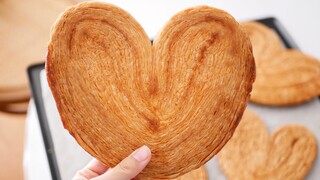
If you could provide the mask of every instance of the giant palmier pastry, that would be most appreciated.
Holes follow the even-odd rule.
[[[203,165],[215,155],[231,137],[241,118],[247,103],[255,76],[255,66],[250,42],[233,17],[221,10],[205,6],[196,7],[185,10],[172,17],[159,34],[152,44],[142,28],[133,17],[123,10],[110,4],[89,2],[80,4],[70,8],[60,16],[52,30],[46,65],[48,82],[54,96],[64,126],[85,150],[108,166],[113,167],[134,150],[145,144],[151,148],[152,158],[147,167],[141,172],[140,177],[165,178],[175,178]]]

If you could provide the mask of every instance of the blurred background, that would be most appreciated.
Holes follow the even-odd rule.
[[[25,130],[30,131],[33,125],[25,128],[28,107],[31,96],[29,84],[27,76],[27,67],[33,64],[44,62],[47,50],[47,44],[49,39],[51,27],[60,14],[69,6],[77,3],[80,1],[72,0],[0,0],[0,180],[5,179],[24,179],[23,160],[23,155],[26,136]],[[297,0],[276,1],[276,0],[261,1],[249,0],[235,1],[227,0],[223,1],[215,0],[197,0],[181,1],[163,0],[159,1],[151,0],[138,0],[134,1],[116,0],[105,1],[119,6],[132,14],[142,26],[151,38],[157,33],[169,18],[177,12],[191,6],[198,5],[208,5],[223,9],[231,14],[239,21],[247,21],[267,17],[274,17],[278,19],[292,37],[300,49],[306,53],[320,59],[320,25],[319,21],[320,17],[320,0],[311,0],[307,1]]]

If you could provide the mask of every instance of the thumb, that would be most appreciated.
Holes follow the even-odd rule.
[[[94,180],[122,180],[129,180],[133,178],[139,174],[145,167],[149,162],[151,158],[151,153],[150,149],[146,146],[141,147],[135,151],[129,156],[123,160],[115,167],[111,169],[102,175],[93,179]]]

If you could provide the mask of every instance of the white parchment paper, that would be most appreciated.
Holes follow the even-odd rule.
[[[68,180],[72,178],[74,174],[88,163],[92,157],[81,148],[67,131],[63,128],[54,100],[47,83],[44,70],[41,74],[41,78],[44,103],[52,137],[53,139],[56,156],[61,176],[63,180]],[[276,129],[287,124],[300,124],[310,129],[316,136],[319,144],[320,136],[320,100],[317,98],[309,102],[301,105],[290,107],[274,107],[260,106],[249,103],[249,107],[259,115],[267,125],[271,134]],[[206,164],[206,165],[210,180],[222,180],[226,179],[219,167],[215,157]],[[309,180],[315,180],[320,178],[320,158],[318,157],[311,171],[306,179]],[[318,149],[318,154],[320,154],[320,149]]]
[[[44,69],[41,73],[41,82],[43,99],[49,126],[53,142],[59,169],[62,180],[70,180],[74,176],[76,172],[84,167],[92,158],[88,153],[81,148],[75,140],[63,126],[53,97],[48,85]]]

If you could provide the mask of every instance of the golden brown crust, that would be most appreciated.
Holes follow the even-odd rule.
[[[260,104],[280,106],[287,105],[293,105],[305,102],[320,95],[320,62],[314,58],[302,53],[302,52],[295,50],[286,50],[272,56],[269,60],[259,64],[257,68],[257,78],[254,84],[251,97],[251,101]]]
[[[241,27],[244,28],[245,31],[249,37],[252,44],[253,52],[257,66],[259,66],[260,62],[267,61],[269,60],[272,55],[277,53],[283,50],[284,49],[282,46],[281,41],[277,34],[270,28],[261,23],[252,21],[248,22],[245,22],[241,23]]]
[[[315,137],[307,128],[296,125],[286,125],[276,130],[270,137],[264,124],[253,112],[247,109],[241,121],[232,138],[220,152],[218,155],[219,159],[219,164],[226,175],[230,180],[241,179],[251,180],[255,179],[264,180],[270,179],[279,180],[304,179],[304,178],[310,170],[317,155],[317,142]]]
[[[246,106],[255,76],[255,66],[250,42],[235,20],[225,12],[214,8],[203,6],[188,9],[177,14],[168,22],[152,45],[143,29],[127,12],[111,4],[89,2],[77,5],[68,9],[59,19],[52,30],[46,65],[48,82],[53,94],[62,120],[64,125],[86,151],[112,168],[135,149],[145,144],[151,148],[152,154],[151,161],[139,177],[166,178],[174,178],[186,173],[203,165],[217,153],[231,137],[239,121]]]
[[[0,6],[0,32],[1,36],[0,47],[1,51],[0,56],[0,104],[5,103],[12,103],[29,100],[30,96],[30,93],[28,85],[27,72],[26,73],[27,67],[33,64],[43,62],[45,61],[47,43],[49,39],[50,29],[53,23],[57,17],[67,6],[73,4],[64,0],[30,0],[26,1],[12,0],[7,1],[1,1]]]
[[[172,180],[206,180],[208,179],[206,167],[205,166],[201,166],[200,168],[193,170],[179,177],[174,179],[169,179]],[[151,180],[157,180],[155,179],[151,178],[153,179]]]

